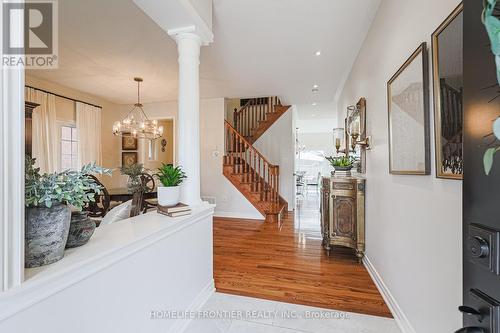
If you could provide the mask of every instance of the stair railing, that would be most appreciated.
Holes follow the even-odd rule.
[[[258,127],[260,122],[267,121],[269,114],[277,112],[276,107],[281,105],[280,99],[275,96],[270,97],[252,98],[242,107],[238,111],[236,108],[233,115],[234,123],[234,127],[239,133],[245,137],[251,136],[254,129]]]
[[[250,184],[252,192],[256,192],[260,193],[260,200],[275,203],[279,203],[279,166],[272,164],[241,135],[229,122],[225,121],[225,147],[224,164],[232,167],[234,173],[241,174],[244,182]]]

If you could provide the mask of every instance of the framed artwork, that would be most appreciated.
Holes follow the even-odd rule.
[[[434,102],[436,169],[436,177],[462,180],[463,176],[463,77],[463,4],[460,4],[432,35],[433,74]]]
[[[138,148],[138,139],[131,136],[123,136],[122,139],[122,150],[137,150]]]
[[[138,153],[136,152],[122,152],[122,166],[130,166],[137,163],[138,161]]]
[[[391,174],[406,175],[430,175],[430,145],[429,138],[430,134],[429,123],[429,89],[428,66],[428,56],[426,43],[424,41],[388,82],[387,86],[388,102],[389,158],[389,170]]]

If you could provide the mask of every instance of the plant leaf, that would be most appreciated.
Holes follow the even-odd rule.
[[[489,175],[493,165],[493,160],[495,152],[496,154],[497,148],[490,148],[488,149],[487,149],[483,157],[483,161],[485,173],[487,175]]]
[[[494,121],[493,126],[493,132],[496,138],[500,140],[500,118],[498,118]]]

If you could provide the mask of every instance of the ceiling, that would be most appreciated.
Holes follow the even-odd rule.
[[[213,17],[214,43],[202,49],[200,72],[202,98],[219,97],[246,97],[268,95],[278,95],[288,104],[332,103],[338,91],[342,87],[372,21],[381,0],[214,0]],[[177,100],[177,55],[176,46],[169,36],[130,0],[59,0],[59,70],[30,70],[27,74],[101,97],[115,103],[126,104],[134,102],[136,97],[135,83],[131,80],[135,76],[142,76],[144,80],[143,102]],[[313,94],[311,90],[314,84],[319,85],[319,93]],[[314,55],[320,49],[321,56]]]

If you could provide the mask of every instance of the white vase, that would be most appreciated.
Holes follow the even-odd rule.
[[[179,203],[180,193],[180,186],[166,187],[162,186],[157,188],[158,204],[162,206],[174,206],[178,204]]]

